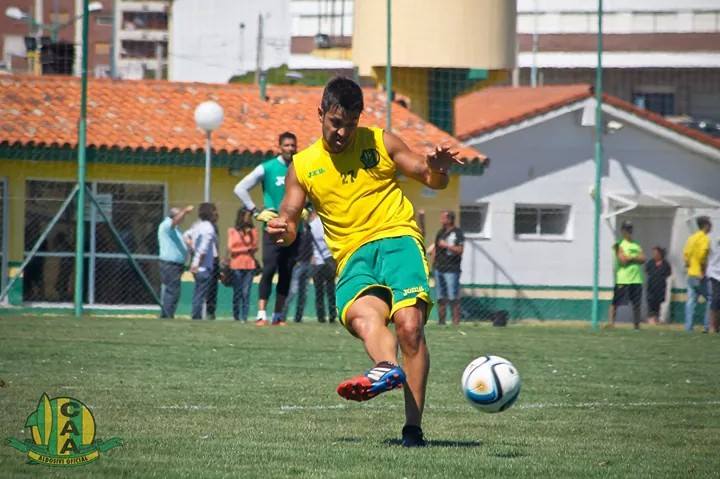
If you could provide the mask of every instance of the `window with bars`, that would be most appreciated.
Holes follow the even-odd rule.
[[[516,205],[514,215],[514,233],[516,238],[521,239],[569,239],[570,235],[569,227],[570,213],[570,206],[566,205],[544,205],[540,206],[530,205]]]
[[[459,226],[467,237],[489,237],[489,228],[487,227],[488,203],[483,204],[463,205],[460,206],[460,217]]]

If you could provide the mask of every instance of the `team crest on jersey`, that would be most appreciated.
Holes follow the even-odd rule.
[[[362,151],[360,159],[364,169],[371,169],[379,164],[379,152],[375,149],[366,149]]]
[[[285,176],[278,176],[276,177],[275,186],[284,186],[285,184]]]
[[[26,454],[29,463],[53,466],[74,466],[86,464],[97,459],[101,453],[123,444],[120,438],[113,438],[104,441],[96,438],[95,433],[96,429],[95,420],[89,408],[79,400],[69,397],[58,397],[51,399],[44,393],[40,398],[37,408],[28,417],[25,424],[31,435],[31,439],[20,440],[13,438],[7,438],[8,445]]]

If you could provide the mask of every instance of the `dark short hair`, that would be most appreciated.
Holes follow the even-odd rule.
[[[662,247],[657,245],[653,247],[653,249],[658,251],[661,257],[661,259],[665,259],[666,257],[666,249]]]
[[[701,216],[697,218],[696,222],[699,229],[702,229],[707,226],[711,226],[711,222],[709,217],[707,216]]]
[[[278,144],[282,144],[283,140],[286,139],[291,139],[297,142],[297,138],[295,134],[289,131],[285,131],[279,135],[278,142]]]
[[[216,210],[216,207],[214,203],[204,202],[206,203],[201,203],[198,209],[198,216],[201,220],[206,221],[212,221],[213,214]]]
[[[335,77],[328,82],[324,89],[321,102],[321,109],[326,113],[337,107],[349,113],[361,113],[364,108],[363,93],[359,85],[351,79],[344,77]]]
[[[455,221],[456,217],[456,215],[454,211],[450,210],[444,210],[444,213],[447,214],[449,220],[453,222]]]
[[[633,226],[632,222],[626,220],[625,222],[624,220],[621,226],[621,231],[625,231],[632,232],[633,230]]]

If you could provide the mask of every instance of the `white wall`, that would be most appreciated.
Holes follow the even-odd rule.
[[[288,62],[290,54],[290,36],[291,20],[288,0],[202,0],[174,0],[172,4],[172,14],[170,26],[169,59],[169,79],[175,81],[191,81],[225,83],[234,75],[255,70],[258,29],[258,16],[262,13],[264,17],[263,68],[275,67]],[[242,30],[240,24],[246,25]]]
[[[331,2],[324,0],[291,0],[292,36],[313,36],[318,33],[339,36],[341,32],[346,36],[352,36],[353,19],[352,15],[354,4],[354,0],[338,0]]]
[[[588,286],[592,285],[593,257],[593,225],[594,203],[590,193],[594,181],[593,128],[579,126],[580,111],[574,111],[537,125],[475,145],[491,158],[491,164],[482,177],[461,177],[461,203],[489,202],[490,239],[474,239],[467,241],[463,262],[463,283],[565,286]],[[605,153],[609,161],[608,174],[603,181],[603,192],[684,195],[701,194],[720,203],[720,163],[697,155],[626,123],[619,132],[605,136]],[[517,240],[514,236],[514,208],[517,203],[572,205],[568,240]],[[690,230],[687,220],[693,214],[706,212],[678,209],[675,213],[673,230],[669,245],[676,271],[683,269],[679,254]],[[601,286],[612,286],[612,268],[611,247],[614,237],[615,220],[601,222]],[[720,227],[720,210],[714,210],[715,223]]]
[[[715,0],[691,0],[680,2],[673,0],[638,0],[631,2],[621,1],[605,1],[603,12],[603,30],[607,33],[699,32],[713,32],[720,31],[720,3]],[[533,33],[537,28],[537,33],[597,33],[597,0],[578,0],[571,2],[564,0],[519,0],[518,4],[517,33]]]

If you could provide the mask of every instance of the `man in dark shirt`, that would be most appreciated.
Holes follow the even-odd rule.
[[[464,245],[464,235],[461,229],[455,226],[455,213],[451,211],[443,211],[440,216],[442,227],[437,233],[434,246],[434,270],[438,303],[439,324],[445,324],[445,313],[446,305],[450,302],[452,313],[452,325],[460,325],[460,286],[459,281],[461,269],[461,262]]]
[[[666,300],[667,279],[672,273],[671,268],[665,257],[665,249],[659,246],[655,246],[652,250],[652,258],[646,262],[645,269],[647,280],[647,292],[646,296],[648,311],[648,323],[657,325],[661,304]]]

